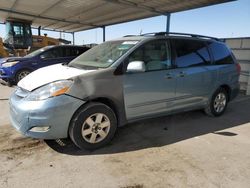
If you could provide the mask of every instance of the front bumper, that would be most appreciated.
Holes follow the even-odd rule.
[[[0,79],[2,79],[6,81],[11,80],[15,79],[14,78],[14,74],[10,68],[0,67]]]
[[[20,97],[13,93],[10,98],[9,105],[10,103],[10,119],[13,126],[20,132],[24,135],[30,137],[44,139],[53,139],[64,138],[68,137],[68,128],[72,117],[75,112],[79,107],[85,103],[84,101],[75,98],[67,95],[63,95],[39,101],[28,101],[24,98]],[[35,132],[30,129],[35,127],[49,127],[48,131],[42,132]]]

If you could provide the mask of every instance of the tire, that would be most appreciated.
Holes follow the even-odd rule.
[[[228,97],[228,92],[223,88],[219,88],[213,95],[210,102],[206,108],[205,109],[205,113],[210,116],[215,117],[221,116],[225,111],[228,103],[229,95]]]
[[[31,73],[31,71],[27,69],[22,70],[18,71],[15,77],[16,84],[23,78],[29,74]]]
[[[8,87],[12,87],[15,83],[12,81],[7,81],[7,85]]]
[[[69,129],[69,135],[74,144],[81,149],[93,150],[101,147],[105,145],[111,141],[115,134],[117,127],[117,120],[115,114],[111,108],[104,104],[95,102],[87,104],[82,108],[76,112],[71,121]]]
[[[12,80],[2,80],[4,79],[0,80],[0,83],[3,85],[11,87],[15,84]]]

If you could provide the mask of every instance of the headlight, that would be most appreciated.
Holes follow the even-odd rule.
[[[18,61],[14,61],[12,62],[7,62],[2,64],[2,67],[9,67],[13,66],[18,63],[20,62]]]
[[[64,94],[68,91],[71,86],[73,82],[72,80],[60,80],[62,81],[57,81],[46,85],[39,88],[35,90],[28,95],[26,99],[29,100],[35,101],[47,99],[47,98],[52,97],[58,96]]]

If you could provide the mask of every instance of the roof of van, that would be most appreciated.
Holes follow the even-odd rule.
[[[203,40],[207,40],[220,41],[220,39],[213,37],[201,35],[196,34],[184,33],[170,33],[162,32],[159,32],[155,33],[151,33],[139,35],[128,35],[121,38],[115,39],[110,41],[124,40],[122,41],[139,41],[147,39],[162,38],[179,38],[186,39]]]

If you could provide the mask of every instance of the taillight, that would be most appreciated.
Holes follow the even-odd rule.
[[[236,68],[239,75],[241,71],[241,67],[239,63],[236,63]]]

